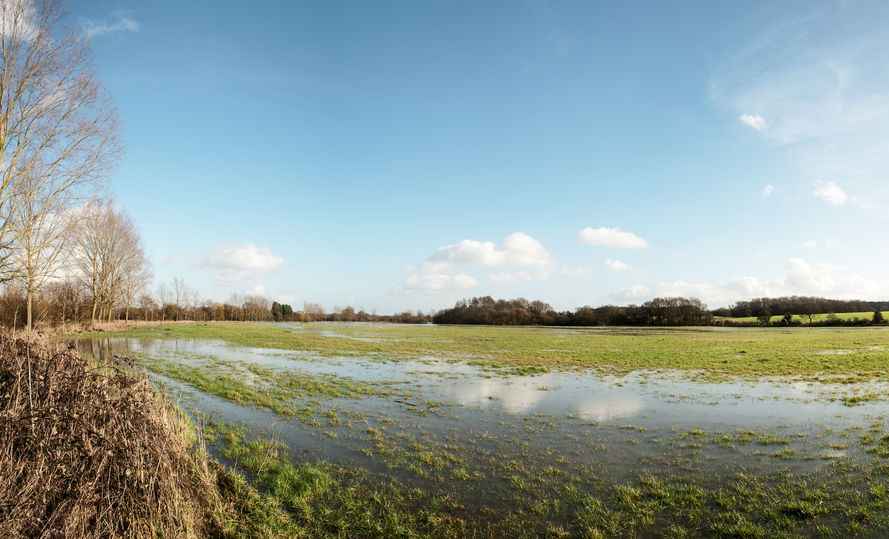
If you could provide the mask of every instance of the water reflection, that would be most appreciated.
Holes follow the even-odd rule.
[[[101,358],[139,354],[195,364],[214,359],[258,364],[272,369],[338,376],[367,382],[384,381],[397,384],[414,394],[416,401],[437,401],[479,414],[517,416],[544,414],[560,417],[572,417],[594,422],[633,421],[647,426],[672,428],[678,425],[723,426],[729,428],[750,428],[782,425],[843,424],[851,419],[861,422],[889,411],[885,401],[869,402],[853,407],[846,406],[835,397],[849,391],[849,386],[801,382],[761,382],[697,383],[668,375],[638,373],[619,379],[603,377],[593,372],[551,372],[540,376],[494,375],[476,366],[443,361],[428,357],[401,361],[387,361],[383,358],[323,357],[304,352],[230,346],[221,341],[202,340],[107,338],[81,340],[76,344],[82,353]],[[857,384],[859,391],[889,393],[886,383]],[[387,406],[383,399],[359,404],[361,408]],[[483,421],[478,414],[472,421]]]

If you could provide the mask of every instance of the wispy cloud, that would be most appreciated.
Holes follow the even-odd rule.
[[[774,185],[768,184],[762,188],[761,192],[761,196],[764,198],[769,198],[774,193],[775,189]]]
[[[792,12],[783,5],[774,4],[763,17],[769,20],[737,53],[715,68],[710,83],[710,94],[715,104],[733,118],[754,130],[797,167],[799,184],[810,184],[825,178],[840,178],[857,192],[868,192],[867,203],[861,202],[857,206],[878,208],[886,203],[874,200],[874,196],[886,198],[886,172],[889,168],[889,63],[883,61],[889,30],[884,22],[889,14],[889,3],[828,2],[800,13]],[[826,181],[818,196],[830,204],[841,205],[854,201]]]
[[[816,183],[813,193],[815,197],[831,205],[838,206],[842,206],[846,204],[849,199],[849,197],[845,190],[835,182],[831,181],[820,181]]]
[[[82,24],[84,33],[88,39],[111,33],[120,32],[138,32],[141,28],[141,24],[135,19],[128,15],[120,14],[116,14],[111,17],[102,21],[84,20]]]

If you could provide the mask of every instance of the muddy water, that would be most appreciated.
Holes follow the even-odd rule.
[[[639,373],[619,378],[602,377],[593,372],[554,372],[530,376],[502,374],[471,365],[432,358],[390,361],[384,358],[322,357],[307,353],[230,346],[218,341],[111,338],[78,342],[81,352],[98,357],[123,356],[159,358],[196,365],[210,358],[320,376],[333,376],[393,387],[392,394],[353,399],[333,398],[307,398],[317,410],[314,419],[283,417],[267,410],[241,405],[199,391],[182,382],[153,374],[194,415],[244,425],[253,433],[273,436],[287,443],[296,459],[316,459],[360,466],[420,484],[431,479],[410,466],[421,452],[454,456],[450,463],[432,474],[437,484],[447,486],[453,479],[447,472],[455,467],[493,478],[512,473],[517,465],[530,477],[553,465],[570,473],[619,482],[650,470],[667,470],[717,483],[734,471],[817,471],[836,459],[865,459],[864,450],[854,443],[860,432],[889,416],[889,405],[881,401],[850,407],[834,399],[847,389],[824,384],[771,382],[694,383],[674,375]],[[499,489],[497,481],[488,481],[465,493],[469,498],[488,499]]]

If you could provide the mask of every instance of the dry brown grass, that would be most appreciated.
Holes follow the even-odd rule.
[[[227,511],[217,489],[217,469],[209,460],[181,412],[153,390],[145,378],[128,373],[116,367],[90,365],[71,350],[38,340],[0,336],[0,527],[0,537],[199,537],[222,534]]]

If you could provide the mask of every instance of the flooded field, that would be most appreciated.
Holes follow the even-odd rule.
[[[889,439],[887,432],[889,380],[832,371],[831,377],[711,377],[696,371],[640,369],[623,370],[484,361],[447,352],[409,355],[355,351],[355,344],[376,346],[394,339],[411,338],[411,328],[401,328],[396,335],[369,327],[304,326],[295,324],[268,328],[344,344],[342,351],[247,345],[211,335],[113,335],[79,340],[78,349],[97,358],[129,358],[162,386],[206,429],[212,452],[225,463],[238,468],[274,494],[275,479],[257,459],[257,453],[335,477],[339,487],[382,499],[404,520],[403,526],[377,530],[381,536],[400,529],[404,536],[701,536],[756,537],[856,534],[884,536],[888,529]],[[309,492],[292,511],[299,522],[323,512],[330,499]],[[682,338],[682,332],[661,331],[637,338]],[[578,334],[553,328],[547,338],[572,339]],[[823,344],[814,345],[812,356],[847,358],[848,354],[823,355]],[[461,338],[459,331],[440,335],[444,341]],[[620,337],[620,330],[600,331],[607,338]],[[861,348],[876,346],[859,338]],[[345,532],[324,528],[334,536]]]

